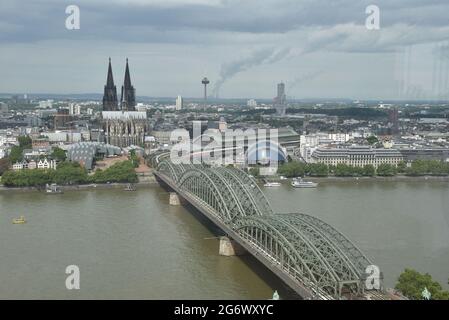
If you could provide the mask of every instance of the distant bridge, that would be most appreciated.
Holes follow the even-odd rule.
[[[154,155],[150,160],[155,170],[154,174],[180,196],[200,211],[235,241],[266,266],[304,299],[327,299],[358,298],[385,299],[385,295],[379,290],[365,290],[366,266],[373,265],[359,249],[347,238],[331,226],[319,219],[309,215],[296,213],[282,214],[274,213],[268,201],[254,179],[239,169],[226,167],[209,167],[204,165],[182,164],[174,164],[169,159],[169,153]]]

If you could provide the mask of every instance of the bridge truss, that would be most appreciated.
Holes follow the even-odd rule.
[[[208,167],[203,165],[181,164],[173,164],[166,155],[152,157],[151,161],[158,175],[180,190],[184,196],[200,204],[221,223],[243,240],[258,254],[263,256],[274,266],[309,290],[309,297],[320,299],[339,299],[348,294],[358,296],[365,292],[366,267],[372,264],[360,250],[346,237],[327,223],[315,217],[301,213],[275,214],[268,201],[254,179],[239,169],[228,167]]]

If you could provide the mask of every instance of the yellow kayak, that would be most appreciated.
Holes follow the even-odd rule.
[[[26,218],[25,220],[24,216],[21,216],[21,217],[13,219],[13,224],[22,224],[26,223]]]

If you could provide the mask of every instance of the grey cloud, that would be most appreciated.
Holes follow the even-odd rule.
[[[167,0],[36,0],[0,0],[0,59],[3,71],[18,83],[28,79],[27,70],[35,76],[40,72],[45,75],[47,71],[39,69],[44,61],[50,65],[63,65],[67,59],[57,52],[93,54],[98,60],[86,59],[81,62],[74,60],[72,71],[63,73],[57,68],[53,69],[55,78],[71,76],[79,70],[79,64],[94,66],[110,55],[121,57],[132,52],[152,52],[161,50],[161,54],[148,54],[152,58],[136,60],[141,64],[135,71],[136,76],[146,79],[143,68],[149,73],[156,69],[155,65],[162,66],[158,74],[161,83],[152,83],[148,90],[152,93],[155,86],[177,81],[169,77],[162,83],[167,74],[182,74],[193,79],[199,78],[206,70],[209,77],[218,79],[216,84],[217,92],[224,83],[239,73],[247,72],[251,76],[251,69],[260,66],[277,73],[272,77],[294,78],[292,64],[316,56],[332,59],[334,52],[345,53],[373,53],[379,57],[405,46],[449,40],[449,0],[374,0],[381,10],[381,31],[368,31],[364,26],[366,16],[365,8],[373,0]],[[65,29],[65,7],[73,3],[78,4],[81,10],[81,30],[69,31]],[[238,91],[239,81],[247,75],[242,75],[227,86],[227,94]],[[26,71],[20,68],[25,58],[34,55]],[[46,80],[38,83],[43,86],[59,85]],[[193,80],[179,81],[180,89]],[[320,70],[326,62],[314,60]],[[344,67],[349,69],[356,64],[351,60]],[[326,77],[333,77],[327,73],[319,81],[326,81]],[[290,65],[283,70],[278,65]],[[172,65],[182,60],[176,68]],[[27,49],[14,51],[22,46]],[[30,81],[31,88],[37,85]],[[266,79],[255,79],[260,83]],[[69,51],[66,44],[71,43]]]
[[[10,28],[0,26],[0,42],[21,42],[70,38],[76,40],[92,38],[130,42],[183,42],[176,34],[181,31],[185,39],[191,38],[207,43],[210,38],[206,35],[213,33],[216,37],[223,33],[247,33],[261,35],[268,33],[282,34],[309,27],[319,27],[330,28],[336,25],[352,24],[363,25],[366,17],[365,8],[373,1],[363,0],[235,0],[211,1],[209,6],[208,1],[170,1],[168,5],[162,5],[164,1],[145,1],[141,0],[127,1],[91,1],[83,0],[75,2],[81,7],[82,29],[74,33],[68,34],[64,27],[65,14],[64,7],[74,1],[44,0],[19,2],[12,0],[2,0],[0,7],[0,20],[6,25],[15,26]],[[381,9],[382,26],[386,28],[396,24],[404,24],[439,27],[448,25],[447,13],[449,9],[449,3],[444,0],[379,0],[375,2]]]

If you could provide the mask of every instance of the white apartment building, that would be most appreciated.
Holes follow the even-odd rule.
[[[257,107],[257,101],[255,99],[251,99],[247,101],[247,106],[250,107],[254,108]]]
[[[81,105],[73,103],[70,103],[69,106],[69,114],[72,115],[81,115]]]
[[[50,100],[40,101],[39,102],[39,108],[44,109],[51,109],[53,105],[54,100],[52,100],[48,99]]]
[[[49,160],[46,158],[38,161],[37,166],[38,169],[56,169],[57,165],[56,160]]]
[[[344,143],[352,139],[352,133],[330,133],[318,132],[318,133],[307,135],[300,135],[300,154],[305,162],[312,162],[313,160],[311,157],[312,154],[320,145]]]
[[[28,163],[25,161],[21,161],[23,162],[17,162],[12,165],[13,170],[18,171],[16,170],[21,170],[29,168],[28,167]]]
[[[31,169],[51,169],[55,170],[57,167],[57,161],[55,160],[50,160],[46,158],[45,159],[41,159],[38,161],[31,160],[30,162],[25,161],[19,162],[17,162],[12,165],[12,169],[16,171],[20,170]]]
[[[182,96],[178,95],[176,101],[176,109],[177,111],[182,110],[183,106],[183,100]]]
[[[317,148],[312,155],[313,162],[326,164],[335,166],[339,164],[344,164],[354,166],[362,167],[366,165],[372,165],[376,168],[381,164],[390,164],[396,166],[404,159],[403,155],[396,149],[378,149],[367,146],[356,146],[358,147],[342,148]]]

